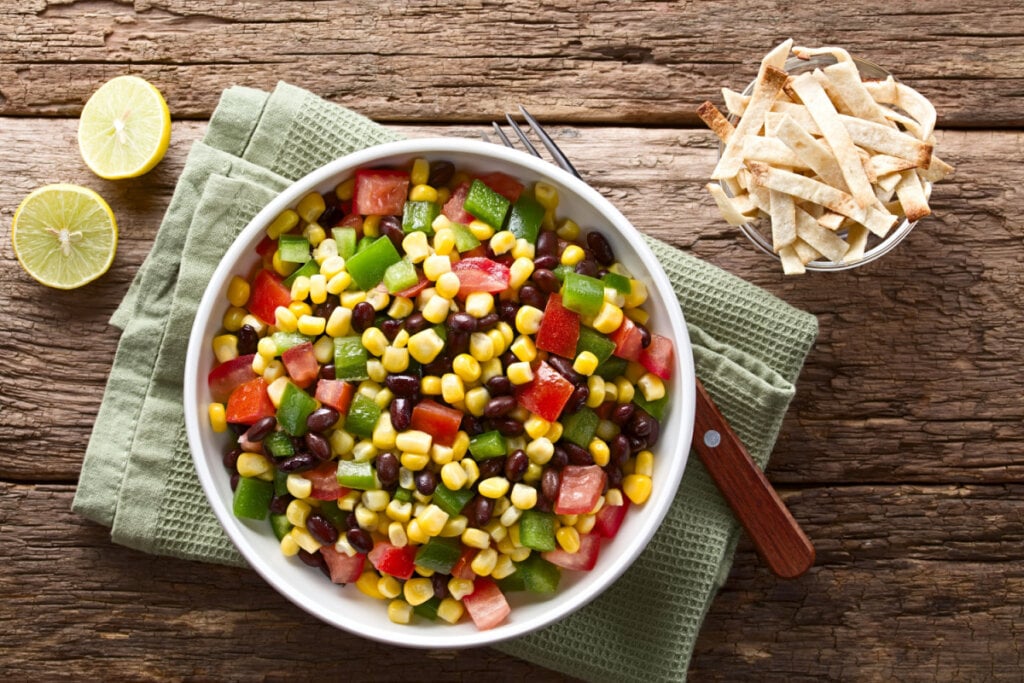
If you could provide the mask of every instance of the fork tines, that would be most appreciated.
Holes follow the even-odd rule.
[[[580,175],[565,155],[537,121],[523,106],[519,104],[519,109],[529,127],[539,139],[555,160],[556,164],[576,177],[580,177]],[[515,134],[529,153],[537,157],[541,156],[536,148],[530,141],[526,133],[510,114],[506,114],[506,119]],[[493,127],[504,145],[508,147],[515,147],[506,135],[498,123],[494,122]]]

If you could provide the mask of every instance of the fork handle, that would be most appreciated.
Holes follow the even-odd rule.
[[[806,572],[816,560],[814,547],[759,467],[753,460],[698,379],[696,385],[696,407],[693,446],[708,472],[763,559],[774,574],[781,578],[795,578]]]

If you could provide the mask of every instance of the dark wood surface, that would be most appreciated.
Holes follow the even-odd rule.
[[[1024,434],[1022,189],[1024,185],[1024,12],[1014,3],[779,3],[563,2],[542,10],[528,3],[212,2],[206,0],[35,2],[0,5],[0,358],[0,668],[13,679],[71,677],[243,679],[472,680],[558,679],[558,675],[490,650],[426,652],[385,647],[330,629],[291,605],[250,572],[149,556],[111,544],[106,530],[70,513],[70,500],[118,338],[107,321],[149,249],[191,142],[199,137],[222,89],[236,83],[268,88],[282,78],[381,120],[406,135],[480,136],[489,122],[520,101],[545,122],[588,181],[613,200],[637,226],[746,279],[817,315],[821,329],[767,472],[818,550],[814,569],[797,581],[776,580],[745,541],[702,630],[691,667],[692,679],[1019,680],[1024,674]],[[850,272],[789,278],[719,219],[702,187],[714,163],[716,142],[696,122],[695,105],[751,80],[761,55],[788,35],[805,44],[838,44],[886,67],[933,99],[939,113],[939,153],[958,168],[933,194],[934,213],[884,260]],[[10,245],[10,220],[21,198],[38,185],[72,181],[100,191],[117,213],[122,238],[113,270],[93,284],[70,294],[46,290],[19,270]],[[76,117],[88,96],[105,78],[136,72],[163,89],[175,118],[171,150],[154,172],[136,180],[107,182],[90,175],[76,150]]]

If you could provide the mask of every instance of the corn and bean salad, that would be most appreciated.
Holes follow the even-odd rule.
[[[492,628],[507,619],[510,591],[555,592],[563,569],[587,571],[595,566],[603,539],[614,538],[630,505],[644,504],[652,491],[653,452],[668,405],[666,386],[673,364],[673,342],[647,329],[646,286],[618,263],[606,237],[558,214],[558,190],[542,181],[528,186],[505,173],[467,174],[446,161],[415,160],[407,167],[362,169],[327,193],[312,192],[275,218],[258,247],[259,261],[247,277],[236,276],[229,283],[222,331],[211,340],[217,363],[209,374],[211,427],[236,437],[223,459],[234,489],[233,512],[240,519],[268,520],[283,552],[387,604],[387,615],[398,624],[421,618],[456,623],[467,613],[478,629]]]

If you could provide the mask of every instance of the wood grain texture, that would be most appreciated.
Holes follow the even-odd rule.
[[[967,4],[946,0],[924,3],[895,3],[877,0],[856,3],[694,2],[646,1],[608,3],[573,0],[539,5],[530,1],[378,3],[374,0],[297,2],[213,3],[197,0],[29,0],[0,7],[0,115],[75,115],[99,82],[129,71],[151,80],[164,91],[176,116],[208,118],[220,91],[232,83],[268,88],[280,78],[299,84],[381,120],[486,121],[522,102],[543,120],[656,124],[697,124],[694,108],[705,99],[719,99],[719,87],[741,88],[754,77],[760,57],[787,36],[811,45],[835,44],[886,67],[935,101],[943,127],[1018,127],[1024,120],[1024,10],[1013,0],[986,0]]]

